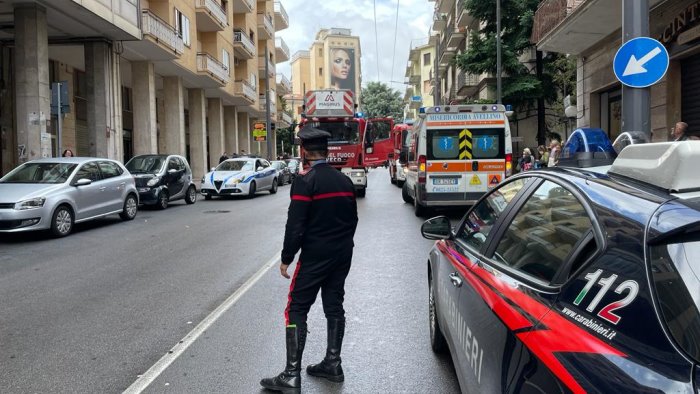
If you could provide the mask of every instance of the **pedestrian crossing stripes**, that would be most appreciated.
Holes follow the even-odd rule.
[[[463,129],[459,135],[460,146],[460,150],[459,159],[467,159],[472,160],[472,135],[471,131],[467,129]]]

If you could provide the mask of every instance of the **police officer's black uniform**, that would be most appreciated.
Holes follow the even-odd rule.
[[[305,344],[307,315],[320,289],[322,294],[322,302],[328,325],[328,345],[326,357],[320,364],[310,365],[307,369],[308,374],[324,377],[337,382],[343,381],[340,354],[345,325],[343,304],[344,294],[344,283],[350,268],[353,248],[353,238],[358,221],[354,186],[348,177],[321,160],[315,163],[305,175],[297,177],[291,187],[291,198],[281,259],[283,264],[290,265],[300,248],[301,253],[291,282],[287,306],[285,310],[287,359],[287,365],[284,371],[276,377],[262,380],[260,384],[269,389],[292,393],[300,390],[301,358]],[[327,139],[330,133],[307,126],[297,133],[307,151],[327,150]]]

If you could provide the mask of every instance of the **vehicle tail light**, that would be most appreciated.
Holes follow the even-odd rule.
[[[505,176],[507,177],[512,175],[512,154],[506,154],[505,159],[505,169],[506,167]]]
[[[426,181],[426,156],[421,154],[418,158],[419,165],[418,172],[418,182],[421,183],[425,183]]]

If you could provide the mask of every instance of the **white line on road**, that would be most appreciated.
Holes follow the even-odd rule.
[[[130,386],[124,392],[124,394],[138,394],[142,392],[186,350],[190,345],[194,343],[201,334],[212,325],[251,288],[255,283],[261,279],[266,272],[280,260],[280,255],[279,253],[274,256],[249,279],[201,322],[176,345],[147,371],[143,374]]]

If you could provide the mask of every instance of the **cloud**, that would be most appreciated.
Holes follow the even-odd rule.
[[[290,27],[275,34],[284,39],[290,49],[290,56],[300,50],[308,50],[319,30],[323,28],[347,28],[352,30],[352,34],[360,37],[361,53],[361,69],[363,85],[378,80],[402,92],[405,90],[405,85],[390,81],[403,81],[410,48],[425,42],[428,36],[433,17],[433,3],[423,0],[399,0],[398,29],[395,35],[397,0],[376,0],[377,35],[375,39],[374,0],[280,0],[288,13]],[[277,64],[277,72],[291,78],[290,62]]]

